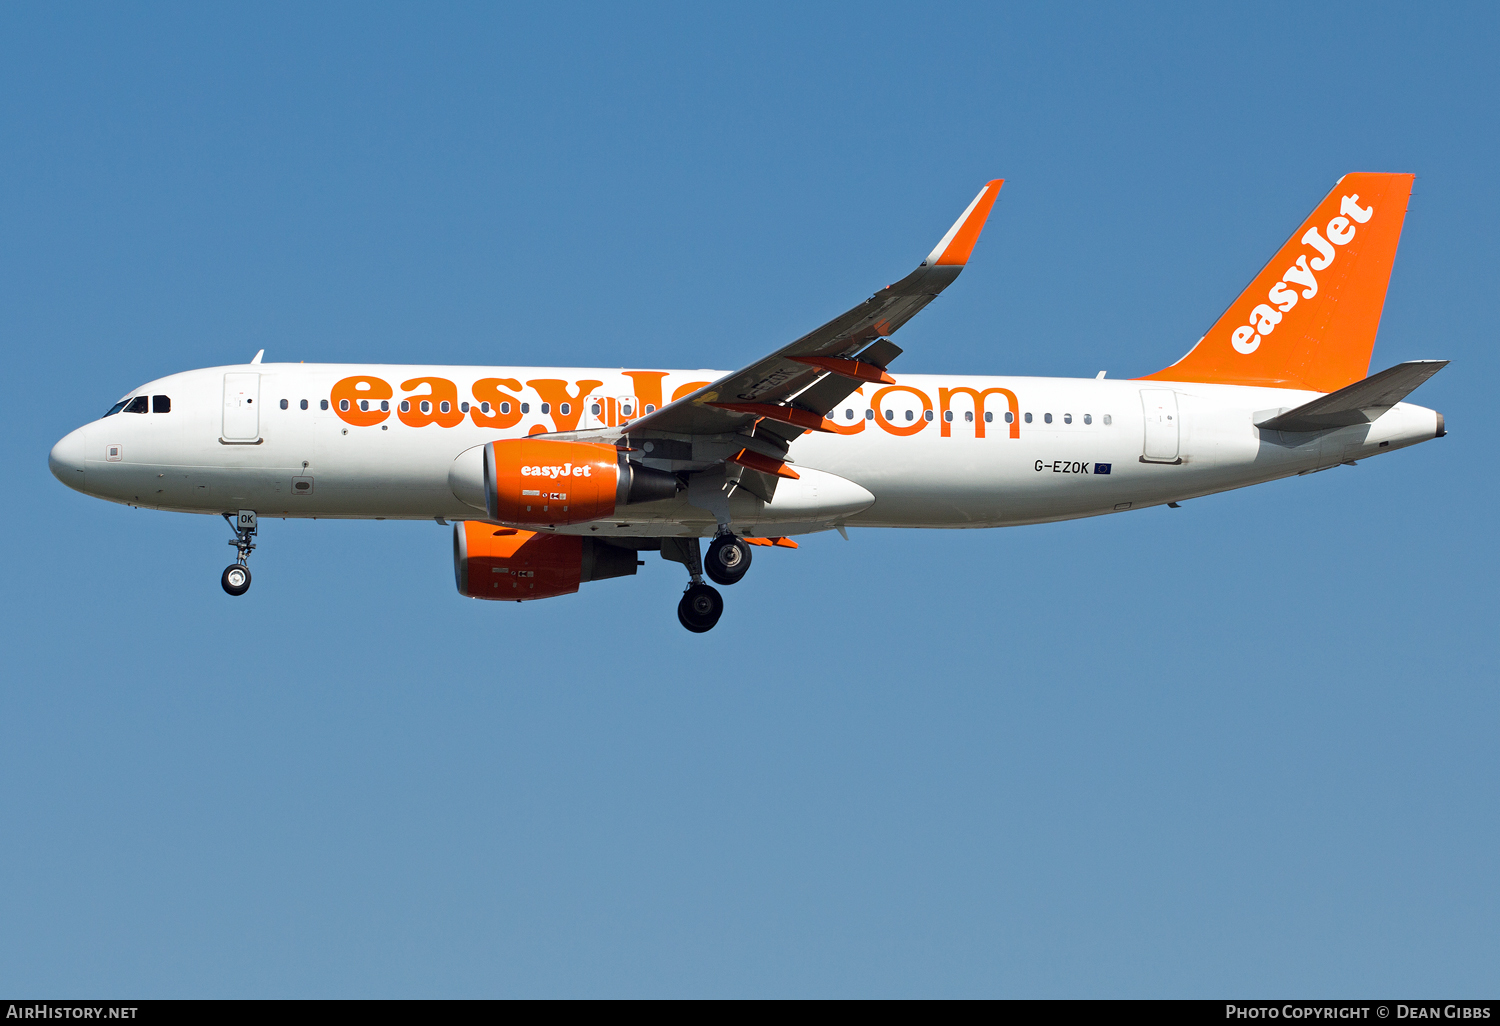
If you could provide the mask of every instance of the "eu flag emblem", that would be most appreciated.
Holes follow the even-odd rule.
[[[1108,463],[1095,463],[1094,473],[1097,475],[1110,475],[1112,464]]]

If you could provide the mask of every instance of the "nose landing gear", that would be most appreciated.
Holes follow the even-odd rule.
[[[251,575],[247,566],[236,563],[225,568],[221,577],[221,585],[226,593],[232,596],[239,596],[248,591],[251,581]]]
[[[237,561],[225,568],[221,577],[221,585],[226,593],[236,597],[244,594],[250,589],[251,577],[247,564],[249,554],[256,546],[252,539],[257,532],[256,513],[251,510],[240,510],[235,516],[227,513],[221,514],[235,533],[235,538],[227,543],[237,548]]]

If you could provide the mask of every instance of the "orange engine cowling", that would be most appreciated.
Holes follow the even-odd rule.
[[[502,523],[553,526],[583,523],[611,516],[619,506],[674,497],[680,485],[675,475],[629,462],[613,445],[567,441],[524,438],[497,441],[484,446],[484,487],[489,518]]]
[[[455,524],[454,546],[455,573],[458,591],[467,597],[492,600],[521,601],[574,593],[582,582],[636,574],[638,553],[594,538],[533,532],[472,521]]]

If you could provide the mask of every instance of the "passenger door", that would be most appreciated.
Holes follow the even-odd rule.
[[[230,442],[254,442],[259,440],[259,393],[260,373],[225,373],[224,380],[224,405],[222,427],[222,440]]]
[[[1142,461],[1174,464],[1182,462],[1179,454],[1180,436],[1180,421],[1176,395],[1174,391],[1167,389],[1142,389],[1141,394],[1145,423],[1145,428]]]

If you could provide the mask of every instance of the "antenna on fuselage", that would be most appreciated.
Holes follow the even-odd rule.
[[[252,365],[257,365],[261,363],[264,353],[264,349],[260,349],[255,355],[249,363]]]

